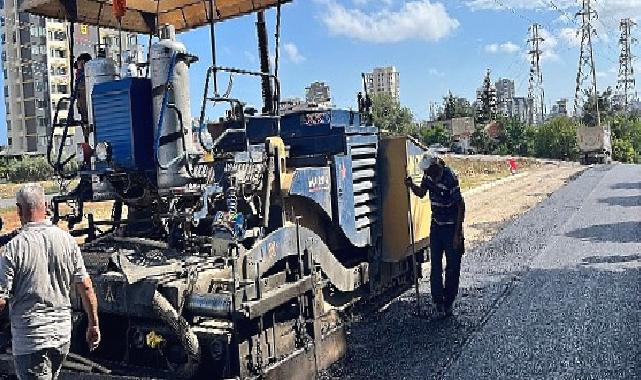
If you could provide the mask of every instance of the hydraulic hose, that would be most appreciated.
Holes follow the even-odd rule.
[[[152,303],[153,308],[159,318],[168,325],[181,342],[187,356],[187,361],[174,369],[175,378],[180,379],[190,379],[195,375],[199,367],[201,356],[199,341],[186,320],[181,316],[171,304],[159,291],[155,291]]]

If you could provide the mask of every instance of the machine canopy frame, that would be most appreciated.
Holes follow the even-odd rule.
[[[120,23],[114,15],[112,8],[113,0],[21,0],[20,5],[20,10],[29,13],[55,19],[117,29],[121,27],[123,31],[135,32],[149,34],[156,34],[159,25],[172,24],[178,33],[210,24],[210,5],[214,4],[214,23],[252,13],[292,1],[290,0],[143,0],[127,0],[125,13]]]

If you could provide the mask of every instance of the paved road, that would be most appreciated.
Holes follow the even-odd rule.
[[[413,300],[409,294],[393,303],[385,310],[354,325],[348,339],[350,345],[346,357],[326,374],[331,378],[370,379],[641,379],[641,213],[641,166],[617,166],[592,168],[538,206],[510,224],[489,243],[465,255],[461,296],[454,316],[446,320],[435,319],[430,308],[427,318],[418,318],[411,312]],[[422,291],[430,296],[425,282]]]

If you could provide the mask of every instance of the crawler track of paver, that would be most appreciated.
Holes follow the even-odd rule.
[[[413,298],[409,292],[378,313],[368,316],[352,325],[348,337],[348,354],[325,374],[326,378],[363,379],[641,379],[640,331],[641,313],[641,166],[617,166],[591,168],[536,207],[509,224],[493,239],[464,256],[460,299],[453,317],[443,320],[435,318],[432,308],[426,308],[427,317],[419,318],[413,313]],[[429,297],[429,289],[425,280],[420,288],[425,298]]]

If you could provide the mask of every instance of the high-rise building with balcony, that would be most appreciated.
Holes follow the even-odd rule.
[[[45,152],[47,127],[50,123],[49,91],[48,84],[48,57],[46,29],[46,20],[18,11],[18,0],[9,0],[4,3],[1,22],[2,62],[4,86],[7,134],[8,142],[7,154],[40,154]]]
[[[386,94],[392,97],[396,102],[400,101],[400,74],[394,66],[390,66],[388,67],[376,68],[370,73],[365,73],[365,80],[369,95],[382,94]]]
[[[69,40],[69,23],[50,20],[18,11],[20,0],[5,0],[2,5],[0,34],[2,45],[2,65],[6,114],[7,144],[4,154],[13,156],[20,155],[41,155],[46,153],[47,142],[56,111],[56,107],[60,103],[58,122],[64,122],[68,116],[68,101],[63,99],[71,97],[70,73],[73,69]],[[74,57],[86,52],[94,56],[95,48],[99,43],[106,46],[111,58],[118,63],[120,58],[119,45],[120,32],[77,24],[74,27]],[[123,32],[123,63],[139,59],[134,52],[138,52],[136,35]],[[56,130],[54,135],[61,134],[62,130]],[[73,140],[69,139],[66,143],[70,144]]]
[[[317,105],[321,107],[331,107],[331,93],[329,85],[323,82],[317,81],[312,83],[305,89],[306,95],[306,102],[308,103]]]
[[[500,78],[495,84],[496,92],[497,108],[497,112],[501,115],[505,117],[511,117],[511,109],[513,106],[515,94],[515,88],[514,81],[510,79],[506,78]]]

